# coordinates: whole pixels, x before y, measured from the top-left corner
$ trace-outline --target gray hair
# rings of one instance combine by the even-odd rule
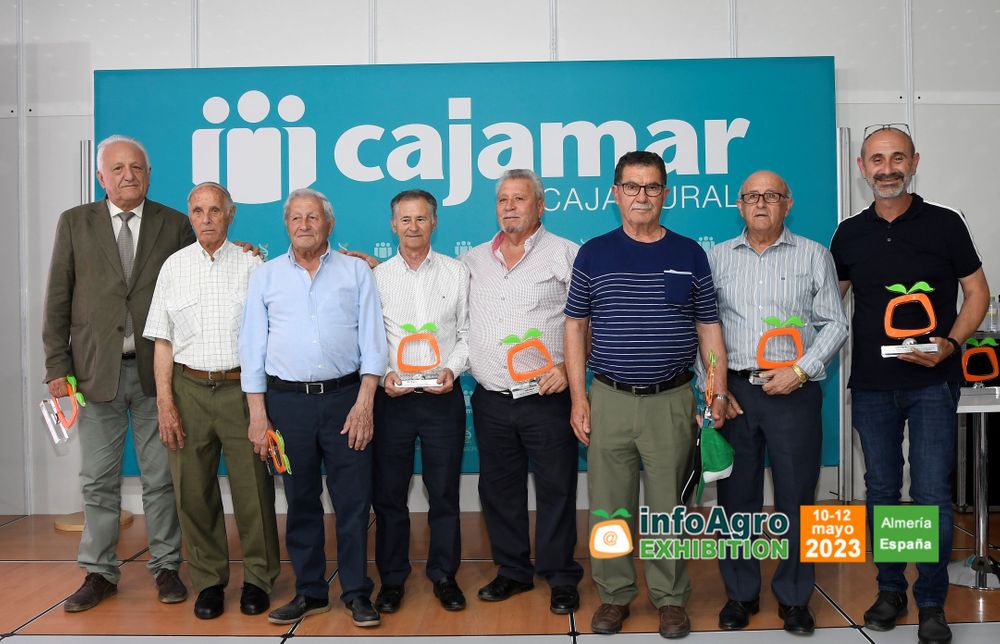
[[[529,169],[511,169],[504,172],[499,179],[496,185],[496,192],[498,194],[503,183],[508,180],[515,179],[527,179],[533,184],[534,192],[536,199],[544,200],[544,187],[542,181],[536,173]]]
[[[432,219],[437,219],[437,200],[432,194],[424,190],[418,189],[412,189],[403,191],[394,196],[390,202],[391,218],[394,219],[397,213],[398,204],[403,201],[408,200],[420,199],[425,201],[430,208]]]
[[[210,181],[206,181],[198,184],[189,192],[187,199],[189,205],[193,195],[202,188],[207,188],[214,189],[222,195],[224,209],[227,213],[232,211],[234,207],[234,203],[230,193],[225,187],[218,183]]]
[[[330,222],[334,222],[334,211],[331,203],[323,193],[309,188],[299,188],[291,192],[286,199],[284,206],[284,217],[287,219],[291,202],[296,199],[303,198],[312,198],[319,201],[326,217]]]
[[[134,138],[119,134],[113,134],[104,139],[98,144],[96,156],[98,170],[100,170],[104,153],[109,146],[118,143],[128,143],[138,148],[142,152],[148,170],[150,165],[147,151],[141,142]]]

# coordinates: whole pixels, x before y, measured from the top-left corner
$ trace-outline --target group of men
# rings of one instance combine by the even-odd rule
[[[87,579],[63,606],[68,611],[85,611],[116,592],[120,470],[125,433],[131,420],[138,452],[152,569],[162,602],[182,602],[188,594],[177,573],[182,534],[201,619],[222,615],[229,570],[222,502],[216,472],[224,455],[244,559],[241,612],[265,613],[279,568],[273,480],[266,465],[279,432],[283,440],[286,543],[296,579],[294,598],[268,615],[282,625],[328,609],[321,466],[336,516],[338,575],[343,603],[357,626],[373,626],[401,607],[410,568],[408,492],[418,440],[429,503],[426,573],[444,610],[462,610],[467,601],[455,578],[461,559],[459,484],[465,433],[465,403],[458,377],[468,369],[478,383],[470,401],[480,456],[479,493],[497,575],[477,593],[483,601],[500,601],[533,588],[536,573],[548,582],[553,613],[576,611],[583,569],[575,559],[578,441],[588,446],[589,507],[638,515],[640,470],[645,470],[645,504],[651,512],[668,512],[678,505],[696,444],[693,364],[715,362],[712,419],[735,449],[733,474],[719,483],[719,501],[730,513],[761,511],[765,447],[773,469],[775,509],[788,515],[791,550],[771,580],[786,631],[810,634],[816,625],[808,606],[814,582],[813,565],[798,562],[798,506],[814,503],[820,463],[822,397],[818,382],[849,333],[840,297],[854,286],[853,419],[865,451],[868,506],[900,502],[903,422],[910,421],[911,497],[940,507],[940,562],[920,565],[915,591],[922,641],[950,641],[943,612],[951,538],[950,475],[959,377],[956,341],[969,336],[984,316],[989,289],[962,215],[907,192],[919,159],[905,126],[885,125],[867,132],[857,164],[876,197],[871,207],[840,225],[829,250],[790,231],[785,222],[793,203],[790,187],[775,172],[756,171],[742,183],[738,204],[745,231],[708,251],[659,223],[668,189],[664,161],[653,152],[628,152],[617,163],[612,190],[623,225],[578,247],[544,228],[544,185],[531,170],[507,170],[496,186],[497,235],[455,260],[430,249],[437,220],[437,199],[423,190],[404,190],[390,204],[390,226],[399,239],[398,254],[384,263],[330,250],[334,211],[326,196],[309,188],[291,192],[283,208],[290,250],[266,263],[227,238],[236,209],[225,186],[198,184],[188,196],[188,216],[146,199],[151,168],[139,141],[113,136],[98,146],[98,178],[108,198],[64,212],[57,230],[45,308],[46,381],[53,396],[66,395],[66,376],[73,373],[89,403],[80,416],[85,527],[78,557]],[[937,352],[879,358],[887,284],[932,280]],[[596,633],[620,632],[638,588],[631,556],[592,559],[591,569],[601,602],[590,623]],[[681,638],[691,631],[685,607],[692,586],[683,561],[645,560],[648,597],[659,613],[660,635]],[[718,619],[722,629],[742,629],[759,609],[760,568],[753,558],[719,561],[727,597]],[[864,621],[872,628],[891,629],[907,605],[903,564],[879,564],[879,595]],[[779,339],[757,350],[770,319],[799,321],[801,348]],[[375,562],[382,583],[373,605],[366,558],[369,508],[376,516]],[[535,553],[532,561],[527,494],[529,465],[536,489]],[[761,369],[760,355],[782,366]],[[959,283],[965,302],[955,310]]]

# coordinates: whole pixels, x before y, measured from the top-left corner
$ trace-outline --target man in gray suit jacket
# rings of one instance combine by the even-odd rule
[[[98,179],[108,198],[63,212],[57,226],[44,311],[43,340],[46,357],[46,380],[51,396],[66,396],[66,375],[75,375],[88,404],[80,410],[78,429],[82,451],[81,480],[84,502],[85,525],[77,560],[88,573],[82,587],[65,601],[66,612],[85,611],[116,592],[120,574],[116,555],[120,510],[120,476],[126,432],[131,419],[143,491],[143,503],[151,559],[147,567],[154,573],[161,603],[183,602],[188,592],[176,574],[181,560],[181,541],[166,447],[159,440],[153,368],[153,343],[141,336],[161,265],[172,253],[196,241],[187,215],[147,199],[150,171],[147,153],[139,141],[115,134],[98,144]]]

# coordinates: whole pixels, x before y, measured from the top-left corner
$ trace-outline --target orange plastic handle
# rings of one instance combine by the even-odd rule
[[[266,433],[268,440],[268,452],[272,462],[275,471],[281,474],[285,473],[287,469],[285,464],[286,458],[281,447],[281,443],[276,433],[273,429],[268,429]]]
[[[884,319],[884,328],[887,336],[896,339],[903,339],[922,335],[931,331],[936,328],[936,318],[934,310],[928,297],[925,293],[912,293],[894,297],[887,303]],[[893,326],[892,321],[895,310],[898,306],[910,303],[920,303],[928,315],[929,323],[927,327],[916,329],[900,329]]]
[[[61,407],[57,399],[55,402],[56,413],[59,420],[63,427],[67,429],[73,426],[78,415],[79,411],[79,405],[74,392],[72,385],[67,382],[67,395],[70,399],[72,407],[72,412],[69,420],[65,417]]]
[[[768,330],[762,335],[757,348],[757,361],[759,366],[763,369],[777,369],[791,366],[797,362],[803,355],[803,347],[801,335],[799,329],[794,327],[783,327]],[[792,360],[784,361],[777,361],[769,360],[764,357],[766,345],[773,339],[781,336],[789,336],[792,340],[796,349],[796,356]]]
[[[962,365],[964,378],[968,382],[979,382],[989,380],[1000,375],[1000,368],[995,350],[991,347],[975,347],[964,352],[962,359]],[[991,372],[984,375],[974,375],[969,373],[968,368],[968,364],[970,357],[977,354],[987,354],[991,367]]]
[[[523,341],[510,348],[507,355],[507,360],[508,370],[513,380],[517,382],[523,382],[546,373],[554,364],[547,348],[538,338],[531,338],[531,339]],[[541,352],[547,363],[539,368],[530,371],[522,372],[516,371],[513,362],[515,354],[533,348]]]
[[[435,368],[441,364],[441,359],[439,346],[435,336],[431,333],[426,332],[407,335],[402,338],[397,349],[397,364],[400,371],[407,373],[417,373],[430,370]],[[404,361],[404,348],[406,344],[421,341],[425,341],[429,342],[436,358],[434,363],[427,365],[415,365],[409,364]]]

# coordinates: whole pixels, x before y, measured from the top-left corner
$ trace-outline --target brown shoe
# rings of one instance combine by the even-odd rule
[[[104,577],[97,573],[88,573],[82,586],[73,594],[66,599],[64,606],[65,612],[81,612],[91,609],[104,599],[117,593],[117,585],[110,582]]]
[[[603,603],[599,607],[595,612],[592,619],[591,628],[594,633],[605,634],[615,634],[621,631],[624,620],[628,617],[630,613],[628,605],[618,605]]]
[[[690,621],[683,606],[663,606],[658,609],[659,613],[659,634],[663,637],[669,639],[681,638],[687,636],[690,632],[691,626]]]
[[[188,595],[188,591],[180,579],[176,570],[163,568],[156,573],[155,580],[160,602],[170,604],[184,602]]]

